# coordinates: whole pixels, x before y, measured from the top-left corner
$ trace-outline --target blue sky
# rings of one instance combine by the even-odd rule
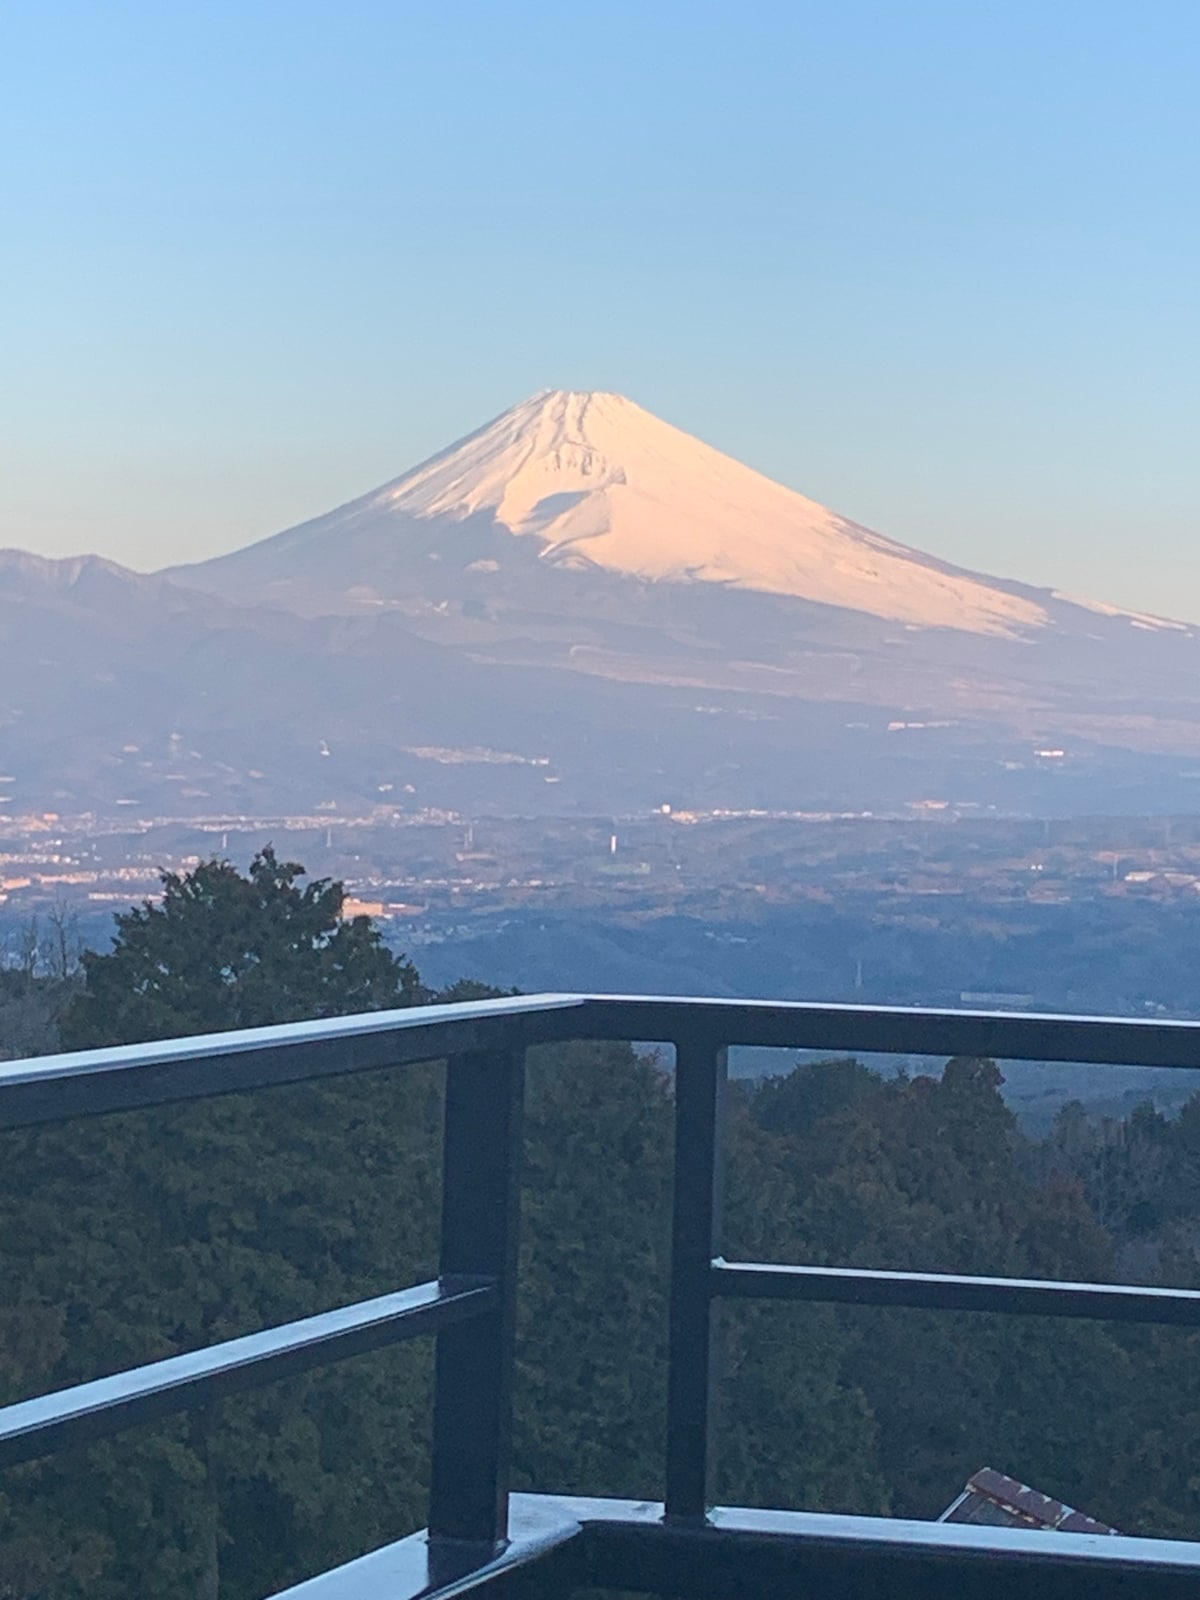
[[[373,487],[538,387],[611,388],[862,522],[966,565],[1200,619],[1198,70],[1200,5],[1004,1],[786,3],[631,0],[576,6],[531,0],[158,4],[14,0],[0,29],[0,542],[55,554],[91,549],[147,569],[246,543]]]

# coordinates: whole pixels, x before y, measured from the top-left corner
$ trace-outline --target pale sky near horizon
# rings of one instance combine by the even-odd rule
[[[1200,621],[1200,315],[1199,4],[1024,0],[645,1],[574,7],[534,0],[154,4],[13,0],[0,24],[0,542],[54,555],[93,550],[142,569],[203,557],[273,533],[387,480],[539,387],[609,388],[878,531],[974,568]]]

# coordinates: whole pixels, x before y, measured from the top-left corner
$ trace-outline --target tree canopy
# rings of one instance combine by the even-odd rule
[[[411,962],[395,957],[368,916],[344,919],[345,890],[341,883],[323,878],[302,886],[305,869],[296,862],[280,862],[269,844],[255,856],[244,876],[229,861],[212,858],[185,874],[164,872],[162,903],[147,902],[117,915],[113,950],[84,953],[85,988],[67,1009],[59,1027],[64,1048],[77,1049],[244,1028],[410,1005],[420,997],[419,979]]]

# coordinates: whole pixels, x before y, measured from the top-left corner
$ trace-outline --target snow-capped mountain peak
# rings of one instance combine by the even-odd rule
[[[411,617],[498,616],[501,609],[586,612],[594,590],[562,582],[573,571],[650,585],[669,610],[683,591],[721,588],[833,607],[916,633],[932,629],[1018,641],[1059,635],[1092,636],[1105,619],[1120,628],[1191,634],[1190,628],[965,570],[873,532],[675,428],[623,396],[605,392],[542,390],[384,486],[315,519],[231,554],[167,574],[192,586],[317,614],[396,608]],[[630,598],[610,589],[607,603],[618,611]]]
[[[596,567],[655,582],[705,582],[804,598],[916,625],[1008,634],[1045,625],[1046,613],[1034,599],[928,558],[865,529],[691,437],[618,394],[559,390],[537,393],[451,447],[353,506],[425,520],[489,515],[512,535],[537,539],[543,559],[556,565]]]

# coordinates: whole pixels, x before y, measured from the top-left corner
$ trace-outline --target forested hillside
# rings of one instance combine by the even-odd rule
[[[406,1285],[436,1271],[441,1073],[433,1066],[3,1136],[0,1153],[0,1402]],[[989,1316],[747,1305],[723,1311],[721,1498],[745,1502],[933,1517],[984,1463],[1014,1474],[1130,1532],[1200,1536],[1200,1494],[1191,1465],[1200,1417],[1197,1335]],[[1144,1109],[1123,1122],[1100,1122],[1069,1106],[1044,1140],[1023,1136],[1001,1098],[995,1065],[956,1058],[938,1076],[884,1079],[852,1060],[807,1064],[773,1080],[731,1087],[726,1254],[766,1259],[1200,1285],[1195,1217],[1200,1196],[1200,1097],[1172,1121]],[[423,1520],[429,1416],[429,1350],[422,1345],[361,1359],[68,1456],[9,1472],[0,1481],[0,1594],[7,1600],[116,1600],[128,1596],[244,1600],[410,1530]],[[653,1497],[661,1483],[672,1112],[670,1065],[617,1045],[578,1045],[534,1051],[529,1072],[516,1450],[519,1487]],[[381,980],[375,947],[361,929],[356,942]],[[296,884],[278,881],[265,897],[276,908]]]

